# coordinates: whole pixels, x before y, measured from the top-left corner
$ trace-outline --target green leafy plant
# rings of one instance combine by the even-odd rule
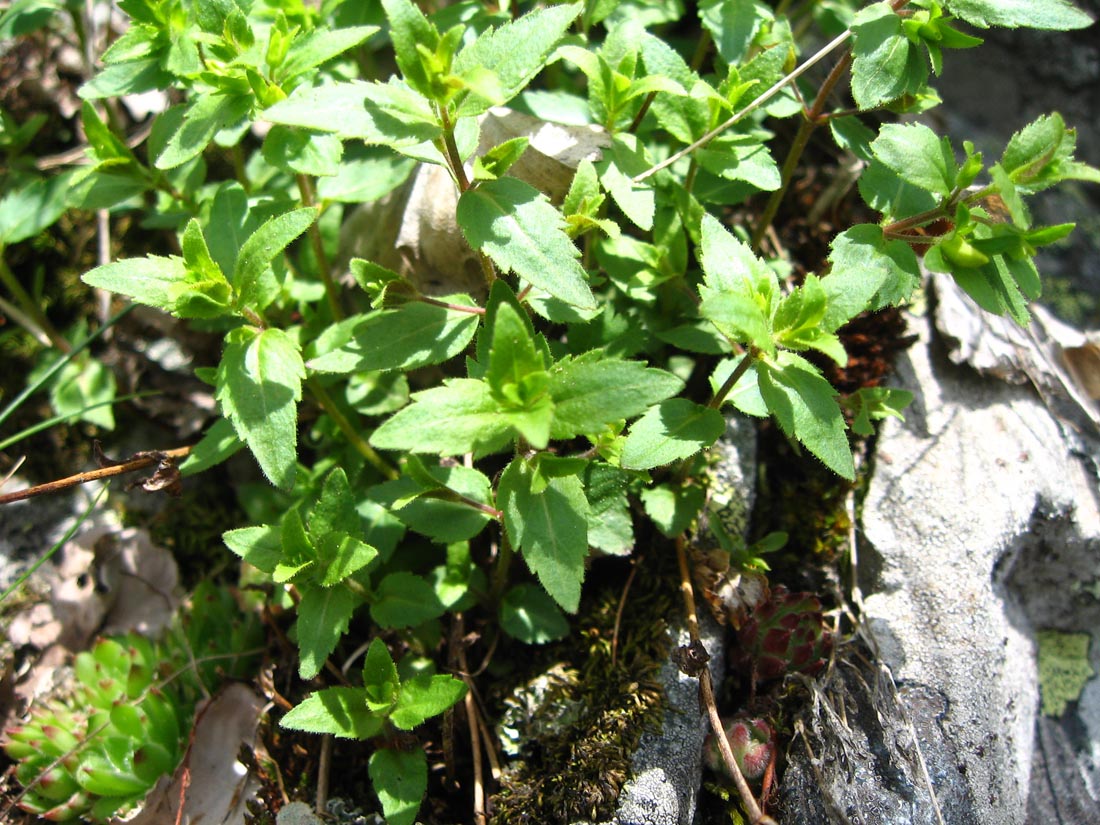
[[[427,788],[428,760],[414,733],[465,697],[468,683],[439,669],[438,654],[447,645],[451,669],[460,653],[440,623],[483,622],[486,636],[535,645],[563,637],[580,605],[589,552],[629,553],[642,512],[668,538],[684,537],[703,515],[706,453],[724,433],[730,413],[772,419],[788,439],[844,479],[855,478],[851,434],[869,435],[876,420],[901,415],[910,395],[875,385],[843,395],[826,379],[826,364],[846,365],[845,325],[861,314],[904,305],[921,284],[921,266],[951,275],[985,310],[1025,323],[1042,286],[1033,256],[1073,227],[1033,225],[1027,197],[1066,180],[1100,181],[1100,171],[1074,160],[1075,134],[1055,113],[1024,125],[992,163],[967,140],[959,147],[921,122],[885,122],[938,104],[930,84],[953,49],[977,47],[988,25],[1072,30],[1091,21],[1065,1],[930,0],[777,4],[719,0],[699,3],[700,42],[679,43],[666,26],[683,15],[678,3],[461,4],[426,11],[409,0],[364,4],[327,0],[317,8],[288,0],[121,1],[131,25],[101,57],[103,67],[80,91],[89,162],[62,179],[33,180],[6,197],[0,219],[33,198],[60,208],[139,209],[147,224],[168,230],[177,248],[96,266],[83,281],[183,319],[221,338],[220,359],[197,370],[213,387],[220,415],[181,469],[185,475],[205,470],[246,447],[273,488],[255,525],[227,531],[224,543],[288,597],[301,680],[316,680],[357,632],[372,639],[354,684],[319,687],[282,718],[285,727],[371,741],[370,777],[389,821],[413,822]],[[453,225],[475,260],[482,282],[438,287],[341,246],[339,227],[359,200],[379,201],[430,167],[453,181]],[[815,139],[860,161],[858,191],[841,211],[852,218],[798,276],[780,250],[787,193]],[[478,145],[484,119],[507,105],[565,125],[597,127],[603,149],[566,167],[553,197],[517,171],[535,153],[531,134]],[[813,597],[780,595],[741,632],[765,678],[819,666],[827,646]],[[105,111],[115,97],[167,89],[178,102],[157,115],[145,143],[129,146]],[[771,538],[748,548],[727,534],[722,542],[736,564],[761,576]],[[42,25],[39,6],[6,11],[0,27]],[[6,146],[26,146],[32,122],[12,132]],[[15,226],[0,241],[15,243],[31,230]],[[812,67],[835,54],[832,70],[817,77]],[[807,55],[816,35],[834,38]]]

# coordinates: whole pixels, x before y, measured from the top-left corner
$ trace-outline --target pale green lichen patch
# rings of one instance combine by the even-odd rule
[[[1095,674],[1088,660],[1090,637],[1088,633],[1074,633],[1049,630],[1038,632],[1038,665],[1042,710],[1045,715],[1057,717],[1065,713],[1068,703],[1078,699],[1085,685]]]

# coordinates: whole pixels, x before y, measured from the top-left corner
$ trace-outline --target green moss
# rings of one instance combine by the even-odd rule
[[[1038,668],[1043,715],[1058,717],[1065,713],[1068,704],[1078,700],[1085,685],[1096,673],[1089,664],[1088,653],[1090,638],[1088,633],[1074,633],[1049,630],[1038,632]]]
[[[660,724],[665,698],[657,674],[668,653],[667,616],[676,615],[679,606],[672,549],[664,546],[641,560],[624,608],[615,645],[616,616],[626,578],[615,577],[583,604],[576,631],[569,639],[547,651],[539,671],[554,669],[552,678],[542,686],[523,727],[531,737],[521,745],[520,757],[507,767],[491,808],[493,825],[571,822],[579,820],[604,821],[613,816],[621,789],[630,777],[631,761],[644,732]],[[504,705],[528,704],[532,673],[512,693]],[[604,566],[621,565],[618,561],[606,560]]]

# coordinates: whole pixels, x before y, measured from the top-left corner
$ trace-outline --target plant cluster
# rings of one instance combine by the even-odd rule
[[[533,645],[564,637],[580,602],[590,552],[629,553],[643,517],[670,540],[692,531],[703,511],[706,451],[724,434],[729,413],[772,419],[788,439],[844,479],[856,475],[849,436],[871,434],[875,420],[900,415],[909,394],[875,385],[841,395],[826,379],[822,363],[846,364],[843,327],[859,315],[905,304],[921,284],[921,267],[950,274],[986,310],[1028,323],[1027,303],[1041,294],[1035,251],[1066,236],[1072,225],[1034,226],[1025,199],[1066,179],[1100,181],[1100,172],[1074,160],[1074,134],[1055,113],[1023,126],[994,160],[917,122],[887,122],[937,105],[930,81],[951,49],[975,47],[987,26],[1072,29],[1091,21],[1064,0],[884,0],[875,3],[701,0],[698,42],[680,42],[672,26],[686,13],[680,0],[484,5],[471,0],[424,10],[411,1],[118,0],[130,24],[100,56],[102,69],[80,89],[88,162],[49,177],[13,163],[0,209],[0,248],[38,235],[68,208],[137,212],[148,229],[167,231],[175,249],[98,265],[82,279],[221,337],[221,358],[196,370],[212,386],[220,415],[180,469],[186,477],[248,449],[273,490],[259,524],[228,531],[224,543],[287,596],[302,681],[319,680],[329,660],[364,634],[371,639],[355,683],[320,687],[281,719],[286,727],[371,741],[370,777],[388,822],[412,824],[428,787],[429,756],[409,733],[463,701],[473,683],[465,649],[443,625],[477,624],[489,658],[499,634]],[[429,293],[406,274],[360,258],[338,273],[340,225],[351,207],[396,191],[419,164],[441,166],[455,183],[455,221],[484,276],[480,288]],[[823,266],[798,279],[772,225],[813,138],[861,162],[857,194],[877,218],[836,233]],[[552,122],[599,125],[607,144],[598,158],[579,161],[559,203],[509,171],[530,147],[526,135],[479,148],[480,119],[505,104]],[[803,600],[768,619],[809,649],[780,651],[796,669],[821,659],[823,640],[800,616],[817,608]],[[157,90],[170,101],[138,144],[125,138],[119,99]],[[91,359],[55,375],[84,382],[65,397],[70,415],[112,393]],[[61,2],[14,3],[0,18],[0,31],[22,34],[48,24]],[[32,329],[52,329],[6,268],[0,273]],[[36,125],[7,120],[4,151],[25,152]]]
[[[246,652],[257,649],[261,637],[259,624],[251,617],[243,617],[230,593],[205,583],[198,588],[176,634],[156,643],[136,633],[98,640],[91,650],[78,653],[73,664],[73,687],[64,694],[34,705],[27,722],[4,730],[4,752],[17,763],[15,778],[26,788],[18,806],[51,821],[105,821],[137,805],[161,777],[172,772],[182,758],[195,702],[227,676],[244,677],[256,664]],[[197,661],[194,671],[188,664]]]

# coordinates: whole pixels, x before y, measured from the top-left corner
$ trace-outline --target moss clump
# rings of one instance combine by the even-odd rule
[[[524,729],[531,737],[520,744],[520,757],[507,768],[491,804],[492,825],[520,825],[524,823],[566,823],[580,820],[605,821],[612,817],[622,787],[630,777],[631,761],[644,732],[660,723],[665,699],[657,674],[668,653],[668,628],[665,619],[679,608],[670,547],[638,560],[638,569],[628,593],[616,634],[616,621],[626,576],[605,576],[609,581],[583,606],[574,636],[546,652],[555,677],[528,714]],[[534,677],[513,691],[505,705],[528,704],[526,690]],[[598,563],[606,568],[624,565],[616,559]],[[543,717],[553,717],[555,724],[547,724]]]

